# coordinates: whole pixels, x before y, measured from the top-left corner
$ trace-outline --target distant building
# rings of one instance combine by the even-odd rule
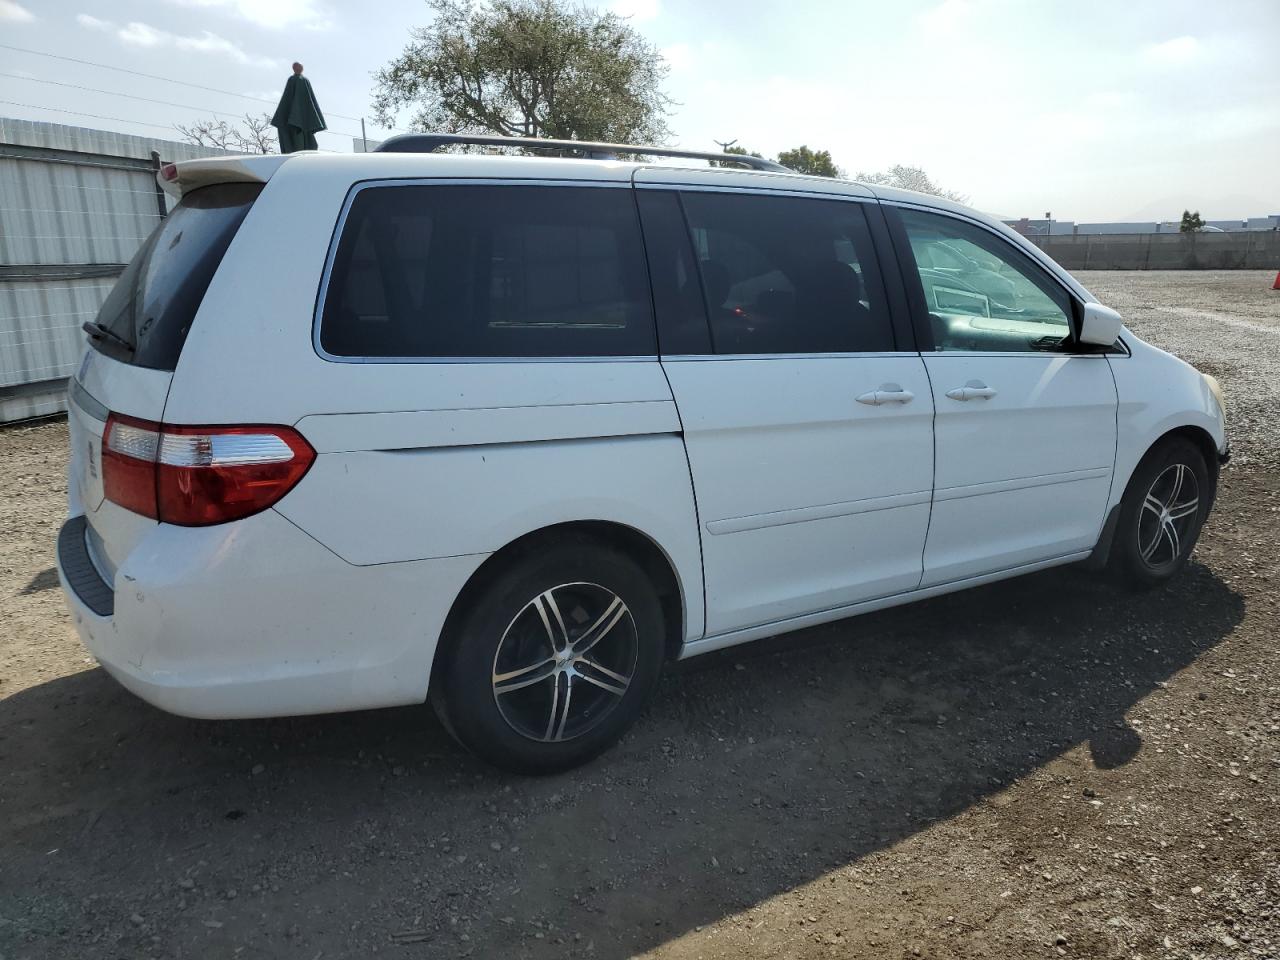
[[[1252,217],[1242,220],[1206,220],[1206,226],[1217,227],[1227,232],[1266,230],[1275,230],[1280,229],[1280,214],[1274,214],[1269,216],[1257,217]]]
[[[1018,232],[1026,236],[1069,235],[1073,233],[1075,225],[1072,221],[1021,218],[1017,220],[1009,220],[1003,221]]]
[[[1177,233],[1180,229],[1180,221],[1109,222],[1079,223],[1068,221],[1021,218],[1003,221],[1017,232],[1030,237],[1066,235],[1081,235]],[[1204,225],[1215,229],[1210,232],[1270,231],[1280,230],[1280,213],[1266,216],[1252,217],[1242,220],[1207,220]]]

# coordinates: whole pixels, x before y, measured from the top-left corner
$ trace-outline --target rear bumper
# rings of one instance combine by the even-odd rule
[[[60,530],[57,542],[57,566],[64,590],[69,596],[73,596],[97,618],[110,618],[114,612],[114,590],[103,578],[91,560],[86,537],[88,523],[83,515],[70,517]]]
[[[424,701],[437,640],[454,597],[485,557],[481,555],[360,567],[344,562],[273,510],[234,523],[196,529],[157,524],[121,563],[112,584],[107,584],[89,559],[84,516],[70,517],[59,536],[57,569],[81,641],[104,668],[132,693],[170,713],[203,718],[246,718],[333,712],[415,703]]]

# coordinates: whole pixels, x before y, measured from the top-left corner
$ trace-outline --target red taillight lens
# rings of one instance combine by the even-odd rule
[[[161,521],[183,525],[208,525],[236,519],[264,510],[285,495],[304,475],[316,457],[313,449],[296,431],[286,427],[259,426],[239,427],[181,427],[165,425],[161,438],[158,461],[157,498]]]
[[[160,425],[111,413],[105,426],[102,443],[102,462],[104,491],[106,498],[132,511],[153,518],[157,518],[156,464],[160,443]]]
[[[155,424],[111,414],[104,432],[103,447],[104,488],[108,500],[166,523],[192,526],[217,524],[249,516],[274,504],[296,485],[315,460],[315,450],[292,428],[280,426],[227,426],[193,427]]]

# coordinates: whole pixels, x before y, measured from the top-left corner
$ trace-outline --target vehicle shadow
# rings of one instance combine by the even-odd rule
[[[20,593],[24,595],[30,595],[59,587],[59,582],[56,569],[51,567],[37,573]]]
[[[412,956],[630,956],[841,868],[989,797],[1068,749],[1084,743],[1100,769],[1126,764],[1143,749],[1141,734],[1125,723],[1126,711],[1231,632],[1244,615],[1243,599],[1201,564],[1192,564],[1169,591],[1134,596],[1074,570],[1057,570],[830,625],[689,661],[670,670],[647,717],[619,747],[586,768],[554,778],[523,779],[494,772],[455,749],[426,707],[274,721],[202,722],[170,717],[133,699],[98,668],[37,686],[0,700],[0,769],[5,771],[0,873],[0,954],[51,955],[109,946],[122,955],[153,949],[167,955],[352,956],[412,943]]]

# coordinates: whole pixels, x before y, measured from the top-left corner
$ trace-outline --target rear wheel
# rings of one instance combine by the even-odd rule
[[[659,598],[644,571],[625,554],[593,541],[572,540],[528,552],[493,576],[451,626],[433,682],[432,701],[448,729],[462,745],[499,767],[521,773],[552,773],[579,765],[608,748],[634,722],[655,687],[663,658],[665,629]]]
[[[1112,556],[1114,568],[1132,585],[1143,589],[1163,585],[1181,570],[1192,552],[1213,499],[1212,482],[1201,451],[1188,440],[1175,436],[1160,443],[1149,452],[1136,469],[1124,496]]]

